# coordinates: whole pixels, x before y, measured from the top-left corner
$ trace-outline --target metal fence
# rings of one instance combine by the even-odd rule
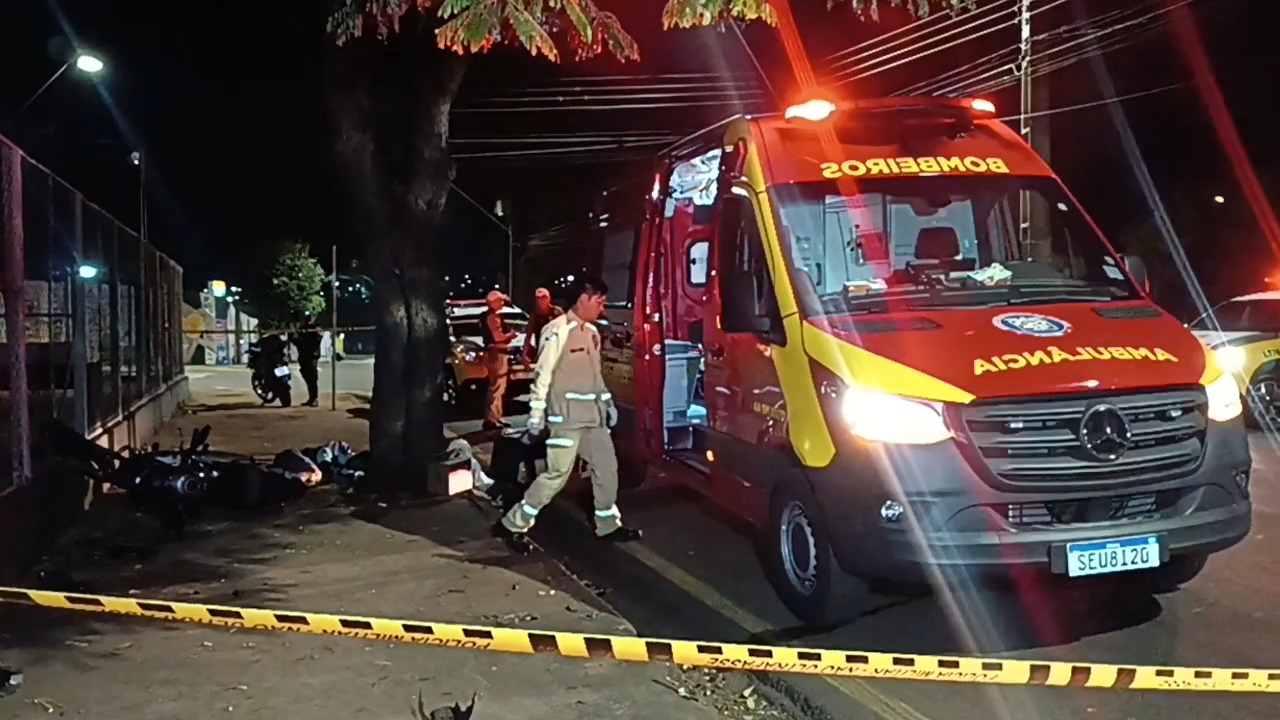
[[[54,419],[87,434],[111,425],[182,376],[182,268],[0,136],[0,235],[3,239],[0,338],[4,345],[0,358],[0,414],[11,419],[3,425],[0,453],[5,461],[0,489],[30,477],[32,440]]]

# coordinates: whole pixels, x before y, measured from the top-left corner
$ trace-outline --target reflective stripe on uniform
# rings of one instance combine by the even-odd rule
[[[598,393],[580,393],[569,391],[564,393],[565,399],[569,400],[592,401],[599,399]]]
[[[595,511],[595,516],[604,518],[611,517],[616,517],[620,515],[620,512],[616,505],[615,505],[608,509]]]
[[[529,405],[531,409],[544,410],[547,408],[547,401],[542,400],[533,399],[529,401]]]
[[[521,502],[519,506],[522,512],[532,517],[537,516],[539,512],[539,509],[531,505],[526,502]]]
[[[599,394],[599,399],[603,401],[608,401],[612,400],[612,394],[608,392]]]
[[[574,447],[574,441],[569,438],[549,438],[546,442],[547,446],[564,447]]]
[[[562,423],[565,417],[557,415],[550,415],[545,418],[548,423]]]

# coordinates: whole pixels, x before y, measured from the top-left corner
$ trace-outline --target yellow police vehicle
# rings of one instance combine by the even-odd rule
[[[1246,399],[1246,423],[1253,428],[1280,426],[1280,319],[1280,290],[1271,290],[1236,297],[1216,306],[1189,325],[1194,334],[1213,350],[1218,364],[1225,370],[1234,373]]]
[[[450,352],[446,359],[447,368],[443,381],[444,400],[453,405],[465,405],[484,396],[488,381],[488,375],[484,360],[484,344],[481,323],[488,308],[484,299],[446,301],[445,313],[450,343]],[[533,379],[533,366],[523,360],[522,352],[529,315],[523,310],[509,303],[500,311],[506,325],[518,333],[516,338],[510,343],[508,397],[516,397],[526,392]]]

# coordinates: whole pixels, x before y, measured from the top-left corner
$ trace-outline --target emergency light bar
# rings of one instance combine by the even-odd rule
[[[981,98],[962,99],[922,97],[891,97],[854,101],[838,105],[828,100],[820,99],[813,99],[785,108],[784,117],[788,120],[797,119],[818,122],[826,119],[839,110],[883,110],[930,107],[945,109],[963,110],[982,115],[994,115],[996,111],[994,103],[989,100]]]

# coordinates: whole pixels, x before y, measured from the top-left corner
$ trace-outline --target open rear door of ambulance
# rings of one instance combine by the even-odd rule
[[[634,340],[633,351],[637,440],[636,444],[646,463],[661,459],[664,451],[663,389],[665,377],[663,298],[664,220],[663,206],[671,166],[665,161],[655,174],[654,184],[647,204],[646,219],[640,239],[635,266]]]

